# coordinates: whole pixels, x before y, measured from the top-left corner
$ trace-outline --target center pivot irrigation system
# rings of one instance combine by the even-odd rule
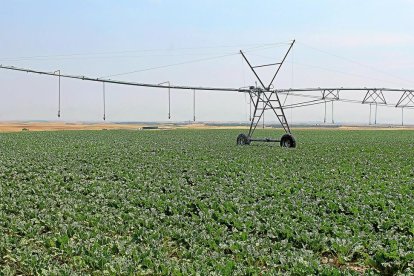
[[[105,83],[133,86],[168,89],[169,108],[168,113],[168,118],[171,119],[170,106],[170,93],[171,89],[187,90],[193,90],[194,119],[195,121],[195,91],[215,91],[248,93],[250,97],[250,104],[253,104],[253,111],[250,120],[250,127],[248,133],[238,135],[237,140],[237,145],[249,145],[253,142],[279,142],[282,147],[292,148],[296,147],[296,142],[291,130],[285,114],[285,109],[289,109],[321,104],[325,104],[325,115],[324,122],[326,122],[326,106],[328,102],[332,102],[332,110],[334,101],[368,104],[370,105],[370,123],[371,121],[371,111],[372,105],[375,105],[375,124],[378,105],[401,108],[403,117],[404,108],[414,108],[414,90],[404,89],[376,88],[328,88],[278,89],[273,89],[273,83],[292,48],[296,40],[293,40],[283,58],[280,62],[260,65],[252,65],[244,52],[240,50],[241,55],[255,76],[260,86],[252,86],[245,88],[230,88],[208,87],[184,86],[173,85],[169,82],[165,82],[157,84],[141,83],[115,80],[104,78],[94,78],[83,76],[61,74],[60,70],[52,72],[39,71],[31,69],[0,65],[0,69],[18,71],[58,77],[59,81],[59,104],[58,117],[61,117],[60,106],[60,79],[63,78],[75,79],[102,83],[103,89],[104,114],[103,119],[105,120]],[[272,110],[282,127],[285,133],[280,139],[264,138],[254,138],[253,135],[261,119],[264,115],[265,110]],[[277,68],[270,82],[267,86],[258,75],[256,68],[272,67]],[[340,98],[340,91],[360,91],[365,92],[365,96],[362,101]],[[397,103],[393,104],[387,103],[385,98],[383,92],[394,92],[402,94]],[[286,99],[289,95],[297,97],[311,98],[306,101],[285,105]],[[320,95],[307,95],[306,92],[316,92]],[[285,99],[283,105],[279,95],[285,95]]]

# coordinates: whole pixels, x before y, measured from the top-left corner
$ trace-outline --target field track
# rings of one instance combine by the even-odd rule
[[[49,131],[72,130],[100,130],[104,129],[113,130],[136,130],[148,125],[149,124],[141,124],[103,123],[82,123],[76,122],[72,123],[52,122],[0,122],[0,132],[18,132],[23,130],[36,131]],[[292,128],[298,130],[307,129],[330,129],[353,130],[414,130],[414,126],[407,126],[403,127],[397,126],[389,126],[391,127],[383,126],[341,126],[335,127],[313,126],[308,127],[294,127]],[[173,129],[177,128],[184,129],[246,129],[246,126],[219,125],[197,124],[161,124],[156,124],[161,129]]]

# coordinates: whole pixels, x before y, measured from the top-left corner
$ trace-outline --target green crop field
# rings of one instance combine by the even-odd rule
[[[2,133],[0,140],[0,275],[25,274],[176,274],[209,274],[230,275],[291,273],[296,274],[316,274],[364,273],[378,274],[414,274],[414,131],[359,131],[313,130],[294,131],[299,145],[296,149],[284,149],[275,144],[257,144],[239,147],[234,144],[239,130],[173,130],[168,131],[83,131]],[[274,132],[259,130],[258,136],[271,136]]]

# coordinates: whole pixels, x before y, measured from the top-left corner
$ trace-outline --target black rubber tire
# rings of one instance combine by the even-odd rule
[[[291,148],[295,148],[296,146],[296,141],[292,134],[286,133],[281,137],[280,144],[281,147]]]
[[[236,141],[237,143],[237,145],[249,145],[250,143],[250,139],[246,136],[248,135],[243,134],[239,134]]]

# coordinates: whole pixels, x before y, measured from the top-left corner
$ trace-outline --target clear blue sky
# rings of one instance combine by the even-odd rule
[[[298,42],[276,82],[277,87],[369,86],[413,88],[414,47],[414,2],[408,0],[386,1],[356,1],[352,0],[320,1],[144,1],[5,1],[0,6],[0,63],[51,71],[61,69],[64,73],[89,75],[97,77],[234,53],[257,44],[287,41],[295,38]],[[57,84],[54,78],[0,71],[0,120],[57,119]],[[255,82],[238,54],[234,56],[120,76],[119,79],[155,83],[169,80],[174,84],[241,87]],[[107,86],[108,119],[114,121],[166,120],[166,91],[149,89]],[[102,115],[101,85],[83,82],[62,80],[62,120],[100,121]],[[247,110],[245,96],[221,93],[197,93],[197,120],[245,121]],[[173,91],[172,114],[175,121],[192,119],[192,98],[189,92]],[[336,121],[367,122],[368,106],[349,107],[345,104],[336,107]],[[323,107],[313,107],[292,112],[293,121],[317,121],[323,118]],[[251,53],[251,60],[258,63],[278,60],[285,50],[282,46]],[[399,122],[399,110],[381,109],[380,122]],[[414,114],[407,112],[407,119],[414,123]],[[348,112],[351,107],[355,112]]]

